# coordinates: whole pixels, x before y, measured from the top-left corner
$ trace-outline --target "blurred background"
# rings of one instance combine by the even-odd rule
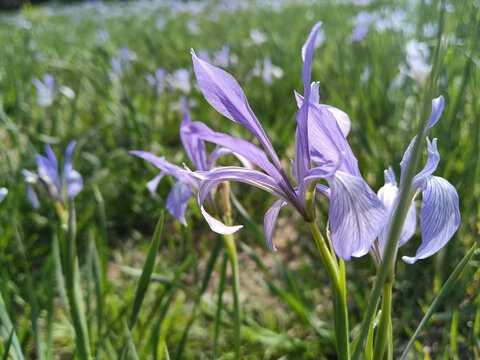
[[[159,173],[154,166],[127,153],[131,150],[147,150],[175,164],[191,166],[180,141],[181,96],[186,96],[192,119],[203,121],[213,129],[252,141],[252,134],[215,112],[199,92],[193,73],[190,51],[230,72],[238,81],[286,167],[293,155],[296,106],[293,90],[301,90],[301,48],[314,22],[324,21],[314,55],[312,80],[320,81],[320,102],[340,108],[350,116],[352,127],[348,138],[363,175],[375,192],[384,184],[383,171],[390,165],[399,176],[399,161],[417,130],[428,79],[437,50],[441,62],[439,79],[432,93],[445,96],[445,112],[428,136],[437,137],[441,161],[435,174],[449,180],[459,192],[462,221],[459,231],[440,254],[412,265],[398,261],[393,300],[395,344],[400,352],[449,274],[479,236],[479,102],[477,96],[480,60],[478,0],[453,1],[421,0],[397,1],[352,0],[332,1],[212,1],[48,2],[1,0],[0,33],[0,186],[9,190],[0,207],[0,279],[3,310],[0,325],[4,351],[13,327],[26,358],[75,358],[74,332],[53,271],[55,256],[51,246],[59,222],[51,203],[41,193],[39,210],[28,203],[22,169],[36,170],[35,153],[44,153],[44,146],[49,143],[59,158],[70,140],[77,140],[73,167],[83,175],[85,189],[76,197],[77,243],[91,345],[98,358],[115,358],[124,341],[126,320],[155,225],[174,180],[166,176],[153,197],[145,184]],[[236,236],[239,252],[244,354],[248,359],[335,359],[332,333],[331,290],[312,239],[299,216],[287,209],[281,211],[274,239],[279,253],[270,253],[263,238],[263,217],[273,201],[270,195],[239,184],[230,185],[238,202],[234,202],[233,223],[247,225]],[[187,228],[167,213],[156,268],[157,280],[150,286],[131,338],[139,358],[162,358],[167,347],[172,358],[232,358],[232,303],[228,270],[224,298],[226,312],[219,323],[215,317],[221,262],[211,258],[218,240],[203,219],[194,198],[187,207]],[[480,344],[479,257],[477,253],[416,344],[418,358],[479,359]],[[356,335],[376,270],[372,259],[368,255],[347,264],[348,293],[352,334]],[[400,255],[413,255],[421,241],[420,232],[400,250]],[[319,225],[326,227],[328,203],[319,197]],[[38,338],[48,343],[46,356],[38,353]],[[202,296],[195,296],[210,270],[211,275]],[[215,326],[223,329],[214,341]],[[98,267],[92,257],[98,251]]]

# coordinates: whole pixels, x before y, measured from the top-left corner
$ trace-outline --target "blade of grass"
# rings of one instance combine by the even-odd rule
[[[443,301],[445,297],[449,292],[455,284],[458,278],[461,274],[466,265],[468,264],[474,254],[477,247],[477,243],[476,242],[451,274],[430,306],[427,312],[424,316],[419,325],[412,336],[403,353],[400,360],[405,360],[412,346],[422,330],[426,325],[429,320],[434,313],[437,308]]]
[[[13,360],[24,360],[24,356],[22,350],[19,340],[12,323],[4,306],[4,302],[2,294],[0,294],[0,324],[3,326],[0,326],[0,335],[5,338],[9,337],[9,333],[13,333],[12,337],[12,341],[14,353],[10,352],[10,356],[11,356]]]

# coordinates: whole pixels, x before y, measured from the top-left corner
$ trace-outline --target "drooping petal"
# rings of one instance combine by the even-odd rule
[[[352,256],[358,257],[367,253],[372,245],[373,242],[380,232],[386,220],[386,212],[384,206],[362,178],[351,175],[342,171],[336,171],[334,175],[327,180],[331,189],[329,217],[333,247],[336,254],[343,259],[349,261]]]
[[[180,125],[180,135],[183,145],[188,156],[191,160],[195,166],[197,170],[203,171],[207,170],[206,154],[206,150],[204,142],[200,139],[195,136],[192,136],[188,129],[192,123],[189,113],[186,111]]]
[[[310,89],[311,71],[315,41],[322,23],[318,22],[312,29],[308,38],[302,48],[302,58],[304,62],[302,69],[302,79],[304,90],[304,102],[298,111],[296,119],[297,123],[297,128],[295,140],[295,173],[297,177],[297,180],[302,178],[311,166],[310,162],[310,158],[308,130],[308,116],[310,97]]]
[[[421,208],[421,213],[420,224],[422,235],[422,244],[418,249],[414,257],[401,257],[405,262],[412,264],[419,259],[423,259],[432,255],[439,251],[442,247],[446,245],[458,228],[460,223],[459,200],[456,189],[446,180],[440,177],[431,176],[426,179],[423,189],[423,196]]]
[[[281,163],[266,134],[250,107],[243,91],[238,83],[229,73],[206,62],[197,57],[193,49],[191,52],[193,61],[194,69],[199,87],[207,101],[220,113],[226,117],[250,130],[254,136],[258,139],[269,155],[277,168],[281,169]]]
[[[220,234],[232,234],[244,226],[227,226],[211,216],[203,207],[203,203],[208,194],[218,185],[225,181],[233,181],[242,182],[259,188],[287,201],[277,183],[272,178],[265,174],[255,170],[241,167],[223,167],[205,173],[203,181],[200,184],[198,196],[198,201],[201,207],[201,211],[207,222],[213,231]]]
[[[299,198],[305,201],[306,193],[313,182],[317,182],[322,179],[326,179],[332,176],[336,171],[341,163],[334,164],[332,163],[327,163],[322,166],[313,168],[309,170],[306,174],[301,180],[298,188]],[[319,188],[323,194],[328,188],[323,185],[324,188]],[[318,189],[318,185],[316,185],[316,189]]]
[[[192,193],[191,186],[188,182],[178,181],[173,185],[169,194],[166,201],[166,206],[171,215],[181,222],[184,226],[188,226],[185,219],[185,213],[187,205]]]
[[[154,165],[159,169],[165,173],[170,175],[176,178],[177,180],[187,182],[193,186],[198,187],[198,181],[193,177],[188,175],[185,170],[175,165],[171,164],[163,158],[158,157],[154,155],[149,152],[143,151],[130,151],[130,153],[143,159],[148,161]]]
[[[264,219],[264,235],[267,246],[272,252],[278,252],[274,245],[273,241],[273,237],[279,212],[282,207],[287,204],[282,200],[277,200],[270,208],[266,213]]]
[[[158,185],[162,178],[163,178],[165,174],[162,170],[159,175],[156,176],[146,184],[147,189],[149,190],[152,196],[155,196]]]

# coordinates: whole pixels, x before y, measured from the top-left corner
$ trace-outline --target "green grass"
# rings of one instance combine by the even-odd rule
[[[277,10],[251,2],[247,8],[230,13],[210,2],[197,12],[198,5],[184,5],[187,11],[175,11],[175,7],[148,7],[142,3],[108,3],[94,7],[78,5],[26,6],[19,11],[0,14],[0,187],[7,187],[10,193],[0,205],[0,357],[51,359],[77,357],[74,329],[62,276],[57,214],[45,196],[40,196],[41,208],[35,211],[26,199],[21,169],[35,169],[34,153],[41,153],[48,142],[59,155],[72,138],[78,141],[73,163],[83,176],[85,187],[75,200],[77,224],[76,244],[91,353],[98,359],[115,359],[122,354],[132,358],[211,358],[214,353],[225,359],[234,358],[234,313],[230,267],[222,264],[225,252],[220,241],[209,229],[193,199],[187,209],[187,229],[166,212],[156,261],[148,288],[138,297],[141,270],[148,258],[153,267],[150,244],[173,179],[163,178],[156,197],[151,197],[144,184],[156,175],[156,168],[129,154],[128,150],[146,150],[166,157],[171,163],[192,165],[184,153],[178,132],[182,114],[176,109],[181,92],[168,90],[157,96],[144,77],[160,66],[170,73],[179,68],[187,68],[195,85],[189,50],[217,50],[227,43],[239,61],[226,69],[240,82],[252,107],[285,165],[293,157],[296,105],[292,90],[301,90],[301,48],[312,25],[322,19],[325,40],[314,56],[312,80],[320,80],[320,101],[347,111],[353,123],[348,139],[364,177],[375,192],[383,185],[383,171],[391,164],[398,176],[400,159],[418,127],[425,89],[409,77],[398,89],[388,89],[406,58],[406,43],[413,37],[428,44],[432,59],[436,49],[436,38],[423,35],[423,25],[440,23],[442,2],[433,0],[429,6],[423,2],[373,2],[364,6],[327,1],[314,4],[290,3]],[[269,195],[236,183],[230,185],[240,207],[233,201],[232,223],[247,225],[236,236],[240,274],[242,317],[241,350],[246,359],[336,358],[332,329],[332,292],[311,236],[296,213],[282,209],[276,234],[278,255],[267,250],[262,234],[263,216],[273,201]],[[437,137],[441,161],[435,175],[446,177],[458,190],[463,224],[448,245],[434,257],[409,265],[400,261],[397,265],[392,302],[394,341],[398,357],[453,270],[477,240],[480,227],[480,192],[479,169],[480,103],[477,91],[480,75],[479,8],[471,0],[448,3],[441,30],[447,40],[434,96],[445,95],[445,112],[429,136]],[[429,351],[432,358],[479,358],[480,303],[477,295],[480,290],[479,253],[475,253],[416,339],[411,356]],[[351,333],[357,336],[376,271],[369,256],[347,263],[347,290]],[[372,29],[360,43],[351,41],[352,19],[361,11],[403,8],[412,32],[388,30],[381,33]],[[252,140],[251,134],[215,112],[194,86],[187,98],[197,101],[190,114],[215,130]],[[37,91],[31,80],[52,73],[57,83],[75,90],[74,100],[59,94],[47,109],[37,105]],[[258,78],[249,79],[256,60],[268,57],[283,70],[283,76],[268,87]],[[138,56],[122,79],[112,77],[109,61],[125,45]],[[261,29],[268,37],[262,45],[249,45],[250,30]],[[419,233],[400,250],[401,255],[413,255],[421,239]],[[327,222],[327,202],[319,199],[320,225]],[[191,33],[185,25],[190,19],[197,22],[199,33]],[[359,80],[367,65],[372,73],[366,83]],[[101,30],[108,30],[109,39],[101,42],[96,35]],[[26,29],[16,25],[22,16],[31,25]],[[166,19],[163,29],[155,28],[159,17]]]

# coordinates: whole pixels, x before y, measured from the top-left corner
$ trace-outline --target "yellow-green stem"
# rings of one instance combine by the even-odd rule
[[[334,324],[337,354],[339,360],[350,360],[349,343],[348,312],[346,301],[346,293],[345,270],[343,260],[340,260],[339,266],[329,250],[325,240],[314,221],[307,223],[313,235],[321,258],[326,268],[328,274],[332,282],[333,289]]]

